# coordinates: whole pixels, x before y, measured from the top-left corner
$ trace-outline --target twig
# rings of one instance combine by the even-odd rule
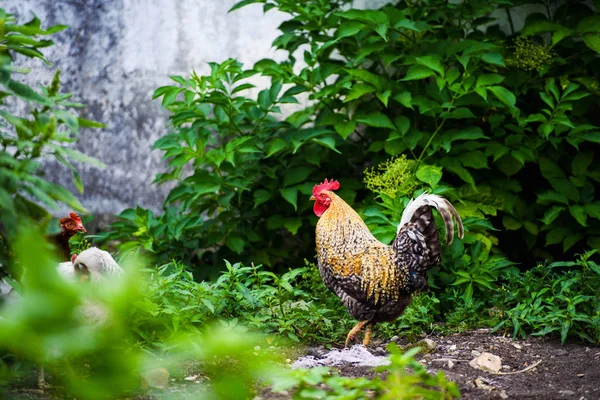
[[[493,374],[502,375],[510,375],[523,373],[527,372],[535,367],[543,361],[540,359],[535,363],[524,369],[519,371],[509,372],[492,372]]]

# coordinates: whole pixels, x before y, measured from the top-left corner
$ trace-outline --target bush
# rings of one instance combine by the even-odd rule
[[[513,331],[513,337],[520,336],[524,339],[527,334],[543,336],[551,334],[559,334],[563,344],[569,337],[600,344],[600,300],[597,289],[600,284],[600,266],[590,258],[597,252],[591,251],[579,256],[576,261],[556,262],[545,265],[541,264],[523,274],[509,276],[495,300],[502,314],[502,320],[495,329],[505,328]]]

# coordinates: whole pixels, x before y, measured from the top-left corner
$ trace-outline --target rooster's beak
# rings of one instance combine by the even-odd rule
[[[312,196],[308,199],[311,201],[316,201],[316,200],[315,196]]]

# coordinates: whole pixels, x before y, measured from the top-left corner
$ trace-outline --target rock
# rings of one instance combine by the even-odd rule
[[[506,392],[505,390],[501,390],[499,393],[499,397],[502,399],[508,399],[509,397]]]
[[[457,348],[456,344],[452,344],[449,348],[448,351],[453,352],[457,350]]]
[[[397,342],[399,339],[399,337],[397,336],[392,336],[394,337],[390,338],[390,341],[393,342]]]
[[[437,343],[434,341],[430,339],[426,338],[421,341],[421,343],[425,344],[426,348],[424,350],[428,351],[426,352],[430,352],[432,351],[437,347]]]
[[[197,377],[197,375],[192,375],[194,376],[189,376],[184,378],[185,381],[195,381]]]
[[[164,368],[156,368],[142,374],[142,387],[147,389],[148,388],[153,388],[164,389],[168,387],[169,383],[169,375],[168,371]]]
[[[585,376],[585,374],[581,373],[576,375],[578,376],[577,377],[581,378]]]
[[[481,355],[481,352],[477,350],[473,350],[472,349],[471,354],[473,357],[477,357]]]
[[[499,372],[502,366],[502,361],[500,357],[496,355],[486,352],[484,352],[479,356],[473,359],[469,364],[471,367],[485,371],[495,372]]]
[[[558,349],[553,352],[553,355],[558,356],[567,356],[569,354],[566,350],[562,349]]]
[[[512,343],[512,346],[517,349],[520,350],[524,349],[523,348],[520,344],[516,343]]]
[[[475,379],[474,383],[476,387],[481,389],[490,390],[494,389],[494,387],[490,385],[489,386],[489,381],[485,378],[480,376]]]
[[[448,360],[447,365],[449,369],[452,369],[454,366],[455,365],[453,361],[452,360]]]
[[[560,395],[567,396],[574,396],[577,394],[574,391],[570,390],[560,390],[559,393]]]

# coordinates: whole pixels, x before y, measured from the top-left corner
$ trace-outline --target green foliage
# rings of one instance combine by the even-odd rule
[[[390,366],[378,367],[378,372],[389,372],[386,377],[376,375],[375,379],[342,377],[325,367],[294,370],[287,374],[279,377],[274,382],[273,391],[277,392],[285,390],[289,391],[293,389],[293,399],[311,399],[315,398],[326,399],[365,399],[365,393],[371,393],[378,399],[451,399],[460,397],[460,393],[455,383],[448,381],[442,371],[435,375],[429,374],[424,366],[416,361],[414,357],[421,349],[415,348],[402,353],[393,342],[387,347],[391,354],[390,361]]]
[[[546,265],[541,264],[523,274],[514,274],[509,276],[496,301],[500,309],[505,311],[504,320],[497,325],[496,329],[504,328],[513,330],[513,337],[520,336],[524,338],[526,334],[541,335],[560,333],[561,343],[570,337],[585,340],[596,344],[600,343],[600,300],[598,296],[598,288],[600,284],[600,266],[590,258],[598,251],[591,251],[579,256],[578,261],[557,262]]]
[[[83,186],[73,161],[90,163],[102,167],[102,163],[74,149],[71,145],[76,142],[80,129],[88,127],[99,128],[102,124],[79,117],[75,110],[85,105],[70,100],[73,94],[60,92],[60,71],[56,71],[51,83],[37,90],[22,82],[20,76],[29,73],[29,69],[21,66],[16,61],[22,60],[22,56],[39,60],[50,66],[41,50],[54,44],[47,37],[68,28],[63,25],[55,25],[44,30],[41,26],[41,21],[36,17],[24,24],[18,24],[15,17],[0,7],[0,84],[2,88],[0,92],[0,197],[0,240],[3,244],[0,248],[0,263],[5,266],[10,264],[8,238],[15,232],[20,219],[31,218],[45,224],[51,218],[45,208],[56,208],[59,203],[63,203],[76,210],[85,211],[84,207],[67,189],[48,180],[40,163],[41,159],[53,159],[64,165],[72,172],[75,185],[81,193]],[[15,110],[26,110],[25,115],[17,115]]]
[[[192,275],[180,264],[166,264],[155,270],[146,271],[150,276],[147,295],[139,305],[133,318],[136,332],[142,342],[148,344],[165,341],[182,332],[197,332],[204,324],[217,320],[226,321],[228,325],[241,325],[266,334],[277,334],[272,340],[277,341],[283,337],[296,342],[329,342],[343,340],[352,323],[347,313],[337,298],[325,288],[314,265],[291,270],[279,276],[258,266],[244,266],[239,263],[231,264],[225,261],[226,268],[215,282],[194,282]]]

